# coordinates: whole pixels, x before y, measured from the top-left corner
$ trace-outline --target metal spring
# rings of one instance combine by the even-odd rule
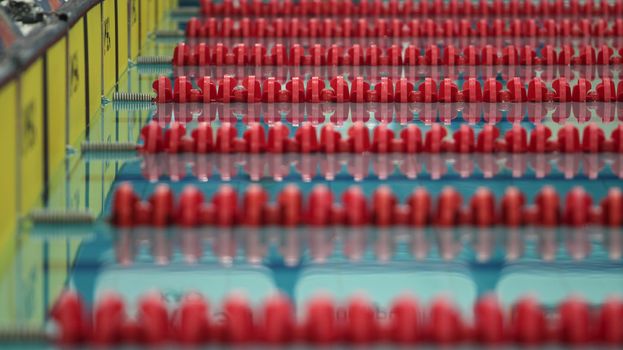
[[[160,65],[171,64],[172,60],[172,58],[171,57],[163,56],[139,56],[136,61],[137,64],[142,65]]]
[[[39,328],[25,327],[16,327],[12,328],[0,328],[0,342],[40,342],[47,341],[51,340],[52,336],[44,330]]]
[[[154,98],[151,94],[146,93],[128,92],[115,92],[112,97],[113,102],[152,102]]]
[[[183,31],[177,30],[159,30],[155,32],[155,36],[158,38],[179,38],[184,37],[185,33]]]
[[[82,153],[93,152],[133,152],[137,150],[138,144],[131,142],[84,142],[81,146]]]
[[[32,222],[36,224],[90,224],[94,222],[95,218],[92,214],[87,212],[73,211],[63,211],[43,210],[35,211],[30,214],[29,217]]]

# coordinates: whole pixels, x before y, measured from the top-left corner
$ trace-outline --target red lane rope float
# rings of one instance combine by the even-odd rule
[[[525,38],[540,37],[580,38],[585,37],[620,37],[623,33],[623,19],[606,20],[601,18],[591,19],[584,18],[575,20],[567,19],[556,20],[551,18],[540,20],[528,18],[499,19],[441,19],[377,18],[347,18],[343,19],[327,18],[262,18],[252,17],[234,18],[211,17],[201,20],[193,17],[187,24],[185,33],[187,38],[262,38],[266,37],[305,38],[408,38],[442,37],[447,38],[478,37],[520,37]]]
[[[619,81],[618,88],[611,78],[604,78],[594,88],[588,79],[580,78],[572,84],[565,78],[558,78],[553,81],[550,88],[547,83],[539,78],[525,79],[517,77],[510,78],[504,87],[502,83],[494,78],[485,79],[483,84],[475,78],[469,78],[464,81],[460,90],[456,81],[447,78],[439,81],[431,78],[415,81],[405,78],[394,80],[385,77],[375,84],[371,84],[360,76],[347,79],[342,76],[325,79],[315,76],[308,79],[300,77],[292,77],[285,82],[272,78],[261,79],[254,76],[249,76],[238,79],[232,76],[226,76],[221,78],[201,77],[195,79],[198,88],[194,88],[191,77],[182,76],[175,78],[173,85],[168,77],[161,76],[152,84],[156,95],[155,102],[160,103],[176,102],[181,103],[210,103],[214,102],[229,103],[258,103],[262,102],[317,103],[331,102],[340,103],[364,103],[368,102],[389,103],[450,103],[455,102],[476,103],[485,102],[489,103],[504,102],[518,103],[525,102],[610,102],[623,101],[623,81]]]
[[[623,153],[623,124],[619,124],[611,133],[608,140],[604,132],[595,122],[587,125],[581,134],[577,127],[569,123],[558,130],[556,141],[552,137],[554,133],[544,124],[537,124],[530,132],[517,123],[503,135],[494,125],[485,125],[477,134],[474,127],[464,124],[451,134],[445,127],[439,124],[432,124],[425,134],[417,125],[411,124],[396,132],[384,124],[376,125],[372,131],[362,122],[355,122],[343,136],[332,122],[319,128],[308,122],[302,123],[293,135],[285,124],[275,123],[266,129],[259,123],[250,123],[242,135],[238,135],[238,130],[231,123],[224,123],[214,130],[208,122],[201,122],[188,136],[184,123],[174,122],[165,130],[159,123],[152,121],[141,130],[142,145],[139,151],[150,154],[163,152],[172,153],[356,153],[444,153],[448,152],[463,153],[548,153],[552,152],[569,153],[585,152],[590,153],[608,152]]]
[[[302,317],[295,313],[295,307],[285,295],[277,294],[269,297],[256,307],[239,294],[231,294],[216,308],[226,316],[220,322],[211,315],[214,306],[198,293],[187,293],[173,311],[162,294],[155,292],[145,294],[139,298],[135,315],[129,315],[125,301],[122,296],[112,292],[102,295],[96,302],[92,311],[88,311],[79,295],[71,290],[61,294],[53,308],[51,316],[58,329],[57,341],[63,345],[86,344],[98,345],[133,344],[159,345],[169,343],[190,345],[207,344],[267,344],[271,345],[302,344],[328,345],[339,343],[363,345],[381,343],[409,345],[420,344],[442,344],[447,346],[468,343],[496,345],[513,344],[538,346],[550,343],[577,345],[595,344],[620,345],[623,341],[623,329],[621,325],[623,302],[618,298],[605,299],[597,309],[579,296],[571,296],[561,302],[553,311],[559,317],[548,317],[544,306],[532,297],[520,297],[512,306],[504,307],[493,294],[482,295],[474,304],[471,316],[465,315],[450,299],[438,296],[425,305],[408,295],[395,298],[386,312],[393,317],[379,318],[377,307],[363,296],[350,297],[345,303],[338,303],[328,296],[315,296],[308,301]],[[338,309],[343,311],[348,317],[338,318]]]
[[[434,0],[430,1],[370,0],[355,1],[351,0],[272,0],[268,1],[260,0],[245,0],[237,2],[233,0],[214,1],[210,0],[201,0],[200,5],[200,14],[207,16],[328,16],[334,17],[339,16],[420,16],[424,17],[439,16],[526,16],[532,17],[561,15],[586,17],[591,15],[612,16],[623,14],[623,3],[619,0],[610,1],[590,0],[585,1],[573,0],[568,1],[558,0],[548,0],[528,1],[512,0],[508,1],[500,0],[480,0],[476,2],[469,0]]]
[[[468,45],[462,49],[453,45],[429,45],[423,48],[412,45],[404,46],[395,44],[387,48],[374,44],[363,46],[356,44],[351,46],[315,44],[306,47],[299,44],[289,45],[289,50],[284,44],[274,44],[269,51],[265,45],[258,43],[251,46],[239,44],[232,47],[224,44],[211,45],[204,43],[193,45],[180,42],[174,50],[172,63],[177,66],[226,66],[230,65],[271,66],[390,66],[474,66],[513,65],[521,66],[544,65],[617,65],[622,63],[623,48],[614,48],[608,45],[583,45],[576,49],[571,45],[563,45],[558,48],[554,45],[546,45],[538,49],[531,45],[508,45],[504,47],[489,45]]]
[[[249,185],[241,198],[230,185],[222,185],[207,202],[203,194],[196,186],[186,186],[177,199],[168,185],[159,185],[147,201],[141,201],[130,183],[123,183],[115,190],[112,207],[111,222],[116,227],[133,227],[138,226],[167,227],[173,225],[190,228],[203,226],[226,227],[239,226],[258,227],[275,225],[289,227],[303,225],[317,227],[340,225],[351,227],[362,227],[366,226],[387,227],[402,225],[421,227],[433,226],[441,228],[462,226],[491,227],[498,225],[506,227],[535,226],[544,227],[601,225],[611,227],[623,226],[623,195],[619,189],[612,188],[597,207],[593,205],[593,198],[582,187],[576,187],[568,192],[563,205],[557,191],[551,187],[544,187],[536,196],[533,205],[527,205],[525,195],[518,189],[509,187],[498,202],[490,189],[481,188],[463,205],[462,196],[454,188],[446,187],[437,196],[436,200],[423,188],[415,188],[402,205],[389,187],[383,186],[377,188],[369,199],[359,186],[352,186],[343,192],[340,202],[336,202],[334,193],[325,185],[316,185],[305,198],[299,186],[289,184],[277,195],[274,203],[269,202],[269,193],[257,184]]]
[[[144,178],[152,182],[156,182],[166,176],[172,181],[193,177],[203,180],[214,179],[229,181],[239,176],[255,181],[272,178],[276,181],[283,181],[287,176],[298,175],[302,181],[317,179],[333,181],[339,176],[349,175],[355,180],[375,179],[386,180],[390,178],[437,180],[458,175],[462,178],[469,178],[473,176],[485,178],[530,178],[543,179],[551,175],[562,174],[567,181],[581,175],[592,179],[617,177],[623,180],[623,154],[595,153],[538,154],[476,153],[455,154],[451,153],[431,153],[409,154],[404,153],[348,154],[271,153],[255,154],[250,153],[242,154],[185,154],[162,153],[158,154],[142,154],[141,173]]]

